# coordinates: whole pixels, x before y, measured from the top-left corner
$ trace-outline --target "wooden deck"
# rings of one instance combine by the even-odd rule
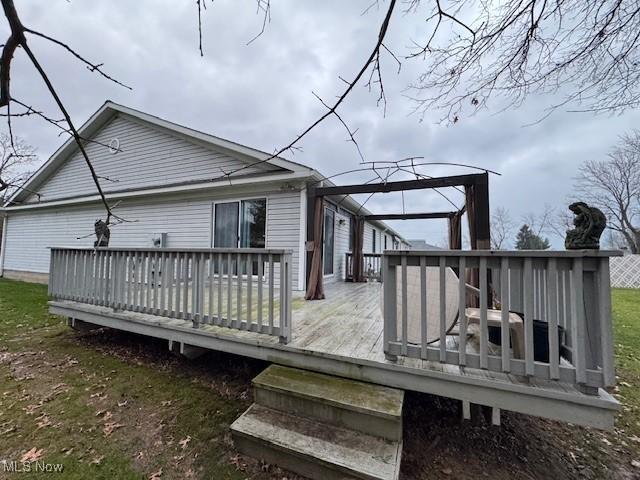
[[[165,339],[169,341],[261,359],[272,362],[414,391],[429,393],[489,406],[599,428],[611,428],[618,402],[601,388],[596,396],[585,394],[572,385],[554,381],[547,381],[405,357],[392,361],[386,359],[383,350],[383,320],[381,312],[381,283],[354,284],[341,282],[326,286],[327,299],[309,302],[294,296],[291,342],[280,344],[277,337],[211,325],[194,328],[192,321],[173,319],[69,301],[51,301],[50,308],[52,313],[95,324]],[[447,336],[447,348],[457,348],[457,336]],[[466,348],[473,348],[473,342],[469,341]]]

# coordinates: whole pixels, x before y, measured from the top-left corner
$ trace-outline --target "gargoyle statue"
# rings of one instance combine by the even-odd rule
[[[94,247],[108,247],[110,238],[110,231],[108,225],[103,220],[99,219],[94,223],[95,230],[95,234],[97,239],[94,243]]]
[[[569,205],[569,209],[576,215],[573,221],[575,228],[567,231],[565,242],[565,248],[569,250],[574,249],[600,249],[599,240],[606,226],[606,218],[602,211],[597,208],[588,206],[585,202],[576,202]]]

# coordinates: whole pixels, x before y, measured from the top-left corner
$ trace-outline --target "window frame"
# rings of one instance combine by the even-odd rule
[[[265,220],[265,249],[269,248],[268,234],[269,220],[269,197],[265,195],[258,195],[254,196],[230,198],[217,200],[212,202],[210,214],[211,221],[210,234],[210,248],[215,248],[215,209],[217,204],[232,203],[238,203],[238,216],[237,247],[231,247],[241,249],[250,248],[252,247],[240,247],[241,242],[240,239],[241,231],[242,201],[258,200],[265,200],[265,207],[266,211]]]
[[[323,254],[322,256],[323,262],[322,266],[323,270],[323,278],[329,278],[334,276],[336,270],[335,266],[335,262],[336,254],[335,256],[336,230],[335,226],[336,220],[336,214],[337,212],[333,209],[325,205],[323,215],[323,243],[322,241]],[[332,260],[331,264],[332,266],[331,273],[325,273],[325,268],[326,248],[326,228],[324,228],[326,224],[326,216],[327,212],[331,212],[333,219],[332,252]]]

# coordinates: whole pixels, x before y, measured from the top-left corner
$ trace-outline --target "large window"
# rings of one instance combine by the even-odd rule
[[[214,237],[213,246],[219,248],[264,248],[266,244],[266,199],[252,199],[232,202],[216,203],[214,207]]]
[[[323,261],[323,271],[325,275],[330,275],[334,273],[334,242],[335,212],[329,209],[325,209],[324,220],[324,235],[323,242],[324,246]]]

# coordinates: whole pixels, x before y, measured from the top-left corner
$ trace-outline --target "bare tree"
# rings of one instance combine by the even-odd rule
[[[413,86],[418,112],[425,113],[435,108],[445,109],[444,119],[454,122],[464,113],[472,113],[486,106],[491,98],[497,95],[507,100],[507,106],[518,105],[532,92],[558,93],[562,100],[549,106],[551,111],[559,106],[572,105],[579,110],[617,112],[640,104],[640,4],[635,0],[557,0],[551,1],[523,0],[410,0],[407,11],[425,16],[425,34],[414,40],[415,50],[410,57],[427,60],[428,65]]]
[[[4,205],[6,201],[16,190],[21,188],[24,183],[32,173],[31,167],[36,163],[37,159],[34,148],[21,139],[17,137],[13,140],[13,145],[11,138],[5,133],[0,133],[0,206]]]
[[[509,247],[508,240],[513,237],[513,232],[516,225],[515,221],[512,218],[507,208],[499,207],[494,210],[491,216],[491,222],[490,226],[491,232],[491,241],[492,249],[500,250]]]
[[[542,237],[543,236],[547,236],[553,233],[557,233],[554,227],[555,218],[557,214],[556,210],[550,204],[544,204],[542,211],[538,212],[529,212],[521,216],[522,223],[528,226],[534,235]]]
[[[607,248],[615,249],[620,250],[628,249],[629,247],[623,235],[619,232],[609,229],[607,229],[604,236],[603,243]]]
[[[605,160],[591,160],[584,162],[580,168],[576,181],[577,196],[587,203],[601,209],[608,219],[608,228],[622,235],[631,253],[640,253],[640,131],[636,131],[622,136],[618,145],[614,147]]]

